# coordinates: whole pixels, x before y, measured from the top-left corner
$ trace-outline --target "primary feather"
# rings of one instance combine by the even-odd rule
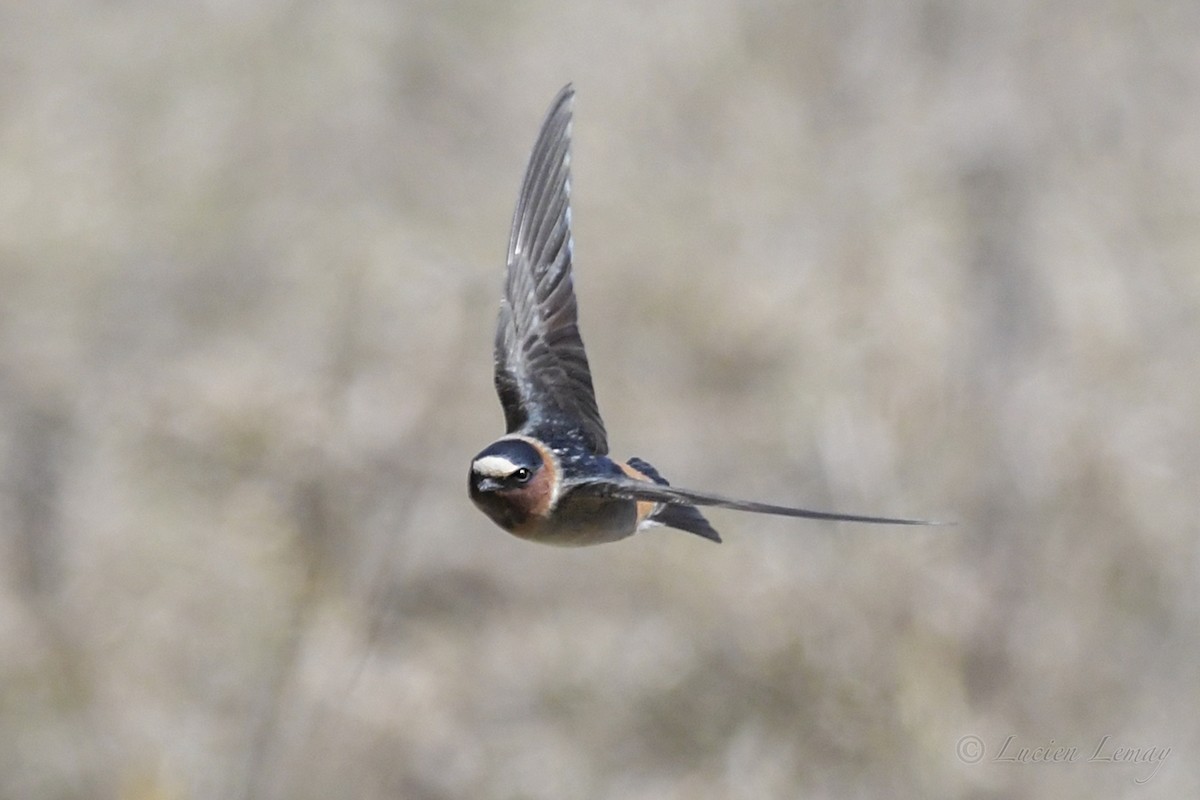
[[[495,346],[495,384],[504,411],[509,434],[534,425],[559,424],[579,430],[592,453],[607,454],[606,433],[595,398],[589,367],[578,327],[578,310],[573,288],[570,194],[570,146],[573,88],[568,84],[555,99],[539,133],[526,171],[512,225],[508,253],[505,292],[500,311]]]

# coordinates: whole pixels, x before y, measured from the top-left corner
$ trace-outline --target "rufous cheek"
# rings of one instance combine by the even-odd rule
[[[505,492],[505,497],[516,507],[520,509],[522,518],[544,518],[549,514],[552,508],[554,496],[554,489],[553,482],[556,476],[553,469],[544,468],[539,470],[527,484],[519,489]]]

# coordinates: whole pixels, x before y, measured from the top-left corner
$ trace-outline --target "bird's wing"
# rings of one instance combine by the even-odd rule
[[[949,523],[901,518],[880,517],[809,510],[730,498],[719,495],[648,482],[624,476],[585,477],[572,480],[569,486],[564,485],[563,490],[577,491],[585,494],[639,501],[651,501],[669,504],[696,506],[715,506],[750,512],[799,518],[879,524],[906,525],[941,525]]]
[[[569,202],[570,178],[570,147],[573,89],[569,83],[556,97],[543,124],[530,157],[513,220],[508,252],[505,292],[500,311],[495,346],[495,383],[510,434],[527,425],[548,421],[564,423],[579,430],[594,453],[607,453],[606,434],[595,397],[584,347],[578,328],[576,299],[573,291],[571,216]]]

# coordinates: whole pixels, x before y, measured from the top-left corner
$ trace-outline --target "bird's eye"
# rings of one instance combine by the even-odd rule
[[[531,478],[532,474],[530,469],[522,467],[513,472],[511,478],[518,483],[525,483]]]

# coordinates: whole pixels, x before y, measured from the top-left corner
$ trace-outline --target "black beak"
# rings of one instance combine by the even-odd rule
[[[502,487],[502,483],[494,478],[486,477],[480,477],[476,484],[477,491],[484,493],[496,491]]]

